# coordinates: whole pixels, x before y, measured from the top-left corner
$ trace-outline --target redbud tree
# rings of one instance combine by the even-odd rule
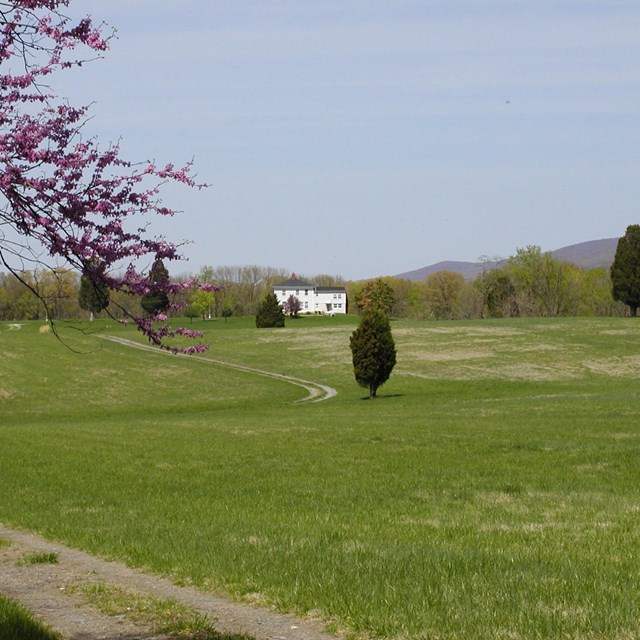
[[[193,283],[177,284],[167,279],[151,280],[150,267],[159,260],[168,261],[180,259],[179,247],[160,236],[151,235],[148,228],[155,216],[172,216],[175,212],[161,203],[160,192],[163,185],[174,182],[197,188],[190,163],[178,168],[171,164],[159,166],[150,161],[134,163],[122,158],[118,144],[99,145],[96,139],[87,135],[88,106],[72,106],[51,88],[54,77],[103,54],[108,48],[112,34],[89,18],[73,22],[63,13],[72,0],[0,0],[0,263],[18,277],[29,267],[42,267],[50,259],[74,268],[100,290],[118,291],[135,296],[163,293],[169,297]],[[168,325],[163,311],[149,317],[130,317],[153,344],[166,348],[188,352],[205,350],[204,344],[177,349],[169,345],[175,336],[200,337],[199,333]]]

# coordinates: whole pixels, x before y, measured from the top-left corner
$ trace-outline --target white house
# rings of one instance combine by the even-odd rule
[[[296,297],[301,303],[300,313],[325,314],[346,314],[348,309],[346,288],[338,286],[334,287],[318,286],[298,279],[294,272],[288,280],[275,284],[273,289],[280,305],[284,305],[290,296]]]

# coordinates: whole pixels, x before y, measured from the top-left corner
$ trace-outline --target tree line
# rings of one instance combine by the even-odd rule
[[[372,296],[378,305],[381,295],[385,302],[380,305],[391,317],[435,320],[513,317],[612,316],[628,315],[628,309],[622,301],[614,299],[610,269],[603,267],[582,270],[571,263],[559,260],[549,252],[542,252],[539,246],[530,246],[517,250],[515,255],[506,260],[494,259],[483,259],[483,271],[474,279],[466,282],[461,274],[444,270],[433,273],[418,282],[392,277],[384,277],[364,282],[350,283],[348,290],[352,310],[362,311],[370,306]]]
[[[321,274],[306,279],[320,286],[346,286],[351,313],[360,313],[372,305],[372,298],[390,317],[432,320],[512,317],[613,316],[629,315],[629,302],[619,293],[621,278],[617,279],[617,288],[613,287],[611,270],[603,267],[582,269],[542,251],[539,246],[527,246],[506,260],[484,260],[482,272],[473,280],[467,282],[458,272],[438,271],[417,282],[393,277],[382,277],[367,281],[345,282],[341,276]],[[178,292],[172,301],[182,307],[179,314],[203,319],[222,317],[255,315],[260,304],[276,283],[288,277],[288,272],[277,268],[249,265],[245,266],[205,266],[196,274],[185,274],[170,279],[177,284],[195,279],[206,286]],[[79,303],[81,279],[77,272],[69,269],[27,271],[21,274],[22,282],[13,274],[0,273],[0,320],[46,319],[47,313],[58,319],[73,319],[89,316]],[[142,298],[109,291],[109,313],[115,318],[146,315]],[[624,237],[620,243],[628,253],[628,241]]]
[[[171,302],[180,308],[174,315],[205,319],[220,317],[255,315],[260,303],[273,288],[274,284],[287,278],[290,272],[279,268],[250,265],[238,266],[203,266],[197,274],[187,273],[169,278],[175,285],[195,281],[200,286],[177,291],[172,295]],[[63,320],[90,317],[91,310],[80,304],[82,285],[81,273],[71,269],[58,268],[23,271],[18,274],[0,272],[0,320],[21,320],[53,318]],[[136,296],[126,295],[118,291],[108,290],[108,312],[114,319],[148,316],[143,295]],[[321,286],[336,286],[344,284],[342,277],[326,274],[318,274],[307,279]]]

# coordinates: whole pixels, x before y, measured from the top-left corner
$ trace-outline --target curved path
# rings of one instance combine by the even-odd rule
[[[297,403],[318,402],[326,400],[337,395],[337,391],[333,388],[319,383],[309,381],[295,377],[263,370],[247,366],[191,354],[190,355],[170,352],[156,347],[131,340],[110,335],[103,335],[102,338],[130,347],[162,354],[175,357],[184,357],[212,364],[283,381],[303,388],[308,392],[307,396],[295,402]]]

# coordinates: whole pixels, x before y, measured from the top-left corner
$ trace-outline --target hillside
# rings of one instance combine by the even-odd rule
[[[609,267],[614,259],[618,238],[609,238],[584,242],[564,247],[550,252],[553,256],[560,260],[570,262],[581,268]],[[460,273],[467,280],[471,280],[487,268],[482,262],[443,261],[411,271],[395,275],[394,277],[410,280],[420,280],[435,272],[445,270]],[[500,267],[501,262],[494,265]]]

